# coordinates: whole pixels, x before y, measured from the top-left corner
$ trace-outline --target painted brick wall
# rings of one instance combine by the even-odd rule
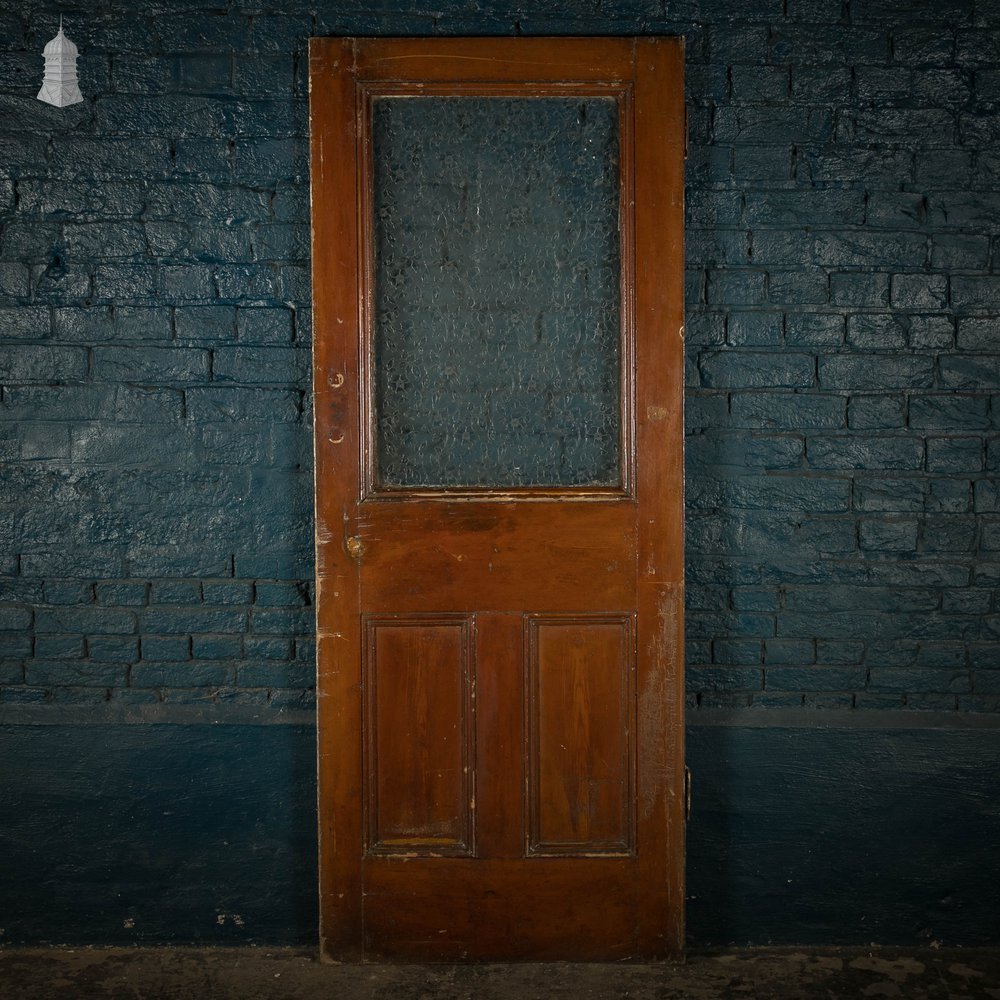
[[[696,776],[688,858],[689,930],[693,942],[996,942],[997,742],[1000,720],[1000,307],[1000,0],[444,0],[438,3],[159,0],[129,8],[86,0],[70,5],[8,0],[0,7],[0,756],[2,941],[28,943],[312,942],[316,940],[311,518],[306,37],[316,34],[685,34],[688,45],[688,536],[689,762]],[[44,47],[62,13],[79,49],[84,103],[61,111],[36,102]]]
[[[1000,246],[1000,3],[977,0],[898,2],[822,0],[455,4],[146,4],[136,13],[83,2],[67,10],[66,31],[79,45],[83,104],[59,110],[36,101],[43,45],[56,30],[58,7],[12,2],[0,14],[0,536],[0,704],[183,701],[309,707],[312,666],[306,37],[326,33],[684,33],[689,47],[688,327],[689,680],[692,706],[908,707],[993,712],[1000,708],[1000,613],[993,596],[1000,573],[1000,351],[997,325]]]
[[[1000,384],[998,308],[1000,136],[995,65],[1000,39],[997,4],[788,2],[751,23],[711,23],[689,70],[692,151],[689,163],[688,311],[689,684],[698,705],[995,711],[1000,707],[1000,618],[996,613]]]

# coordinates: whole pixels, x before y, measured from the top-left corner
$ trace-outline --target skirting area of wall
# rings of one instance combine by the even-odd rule
[[[4,899],[0,944],[311,944],[316,941],[315,730],[307,712],[259,725],[250,717],[176,709],[154,721],[142,714],[96,723],[49,712],[33,721],[22,710],[18,718],[0,718],[0,795],[6,817],[0,828],[0,898]],[[802,713],[703,715],[688,727],[688,761],[694,776],[693,810],[688,839],[688,927],[690,945],[802,943],[996,944],[1000,885],[988,876],[1000,843],[1000,726],[985,717],[895,716],[861,712],[804,718]]]

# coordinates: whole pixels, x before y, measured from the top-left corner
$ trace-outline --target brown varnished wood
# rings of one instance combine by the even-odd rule
[[[494,611],[511,610],[624,610],[634,607],[635,570],[633,552],[636,538],[635,506],[632,502],[586,503],[516,503],[415,501],[363,504],[358,515],[358,529],[365,539],[363,601],[369,611],[428,610]]]
[[[411,860],[373,858],[366,866],[366,954],[373,959],[389,957],[409,961],[528,960],[593,960],[597,955],[610,962],[638,958],[635,934],[638,916],[635,892],[622,890],[631,883],[635,862],[626,858],[587,859],[581,871],[579,859],[542,857],[512,865],[510,861],[478,859]]]
[[[520,859],[524,852],[524,805],[523,715],[521,701],[508,695],[512,687],[523,685],[523,660],[510,652],[521,649],[524,621],[521,614],[481,613],[477,615],[476,714],[478,742],[483,751],[477,756],[475,788],[477,842],[477,857],[485,859],[495,858]]]
[[[348,554],[344,539],[352,536],[358,490],[359,433],[357,380],[358,306],[358,239],[356,206],[357,164],[351,150],[355,133],[354,88],[348,70],[353,60],[353,45],[348,39],[313,40],[310,45],[310,93],[312,221],[312,279],[315,335],[313,342],[313,382],[315,417],[316,539],[317,584],[316,588],[320,951],[323,958],[353,959],[362,957],[361,662],[360,598],[358,565]]]
[[[358,39],[357,56],[357,78],[362,81],[412,81],[434,83],[470,81],[529,83],[551,82],[569,87],[575,82],[616,81],[631,79],[634,41],[627,38],[496,38],[433,39]]]
[[[321,949],[327,959],[404,957],[409,960],[658,958],[680,955],[683,947],[683,758],[682,673],[683,47],[678,39],[313,39],[311,77],[316,443]],[[610,93],[619,101],[622,129],[622,484],[613,490],[379,491],[372,475],[370,186],[366,107],[377,93],[516,94]],[[367,662],[409,662],[415,675],[387,696],[382,667],[362,686],[364,650]],[[452,770],[460,747],[469,768],[467,784],[428,781],[427,770]],[[414,761],[391,741],[396,730],[411,734]],[[576,650],[568,626],[597,629]],[[467,731],[433,746],[433,734],[450,726]],[[446,630],[460,620],[467,638],[457,643]],[[584,792],[587,782],[610,782],[595,798]],[[455,822],[456,804],[468,801],[465,819]],[[390,641],[378,646],[378,622]],[[413,634],[392,625],[415,622]]]
[[[472,778],[475,769],[473,695],[473,622],[470,616],[412,616],[367,617],[363,672],[365,753],[364,760],[367,843],[368,853],[443,855],[463,855],[473,853]]]
[[[635,154],[637,215],[636,226],[637,429],[639,521],[638,574],[638,850],[642,901],[639,908],[638,947],[642,954],[679,955],[684,947],[684,823],[683,636],[683,176],[684,166],[683,39],[639,38],[636,49]]]
[[[633,685],[634,651],[631,615],[530,615],[525,618],[526,689],[525,754],[527,765],[527,850],[530,855],[580,855],[633,853],[633,761],[634,704]]]

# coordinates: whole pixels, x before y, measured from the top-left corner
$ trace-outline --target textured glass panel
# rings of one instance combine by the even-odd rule
[[[618,106],[614,98],[381,97],[373,103],[375,287],[374,343],[377,486],[405,487],[618,485],[620,415],[619,157]]]

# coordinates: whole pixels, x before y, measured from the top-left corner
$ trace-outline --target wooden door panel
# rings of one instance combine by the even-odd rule
[[[528,824],[527,847],[529,855],[591,855],[633,852],[633,747],[634,717],[632,616],[595,614],[571,616],[531,615],[525,619],[525,651],[527,682],[525,696]]]
[[[391,618],[367,617],[363,681],[366,711],[363,725],[366,736],[364,771],[367,813],[367,852],[440,856],[472,854],[474,842],[472,783],[475,762],[473,702],[473,620],[467,616],[398,616]]]
[[[439,861],[374,858],[366,868],[365,951],[371,958],[392,957],[404,960],[442,961],[493,960],[593,960],[596,954],[609,962],[638,957],[639,904],[634,893],[621,891],[631,878],[631,862],[623,858],[605,858],[589,861],[586,876],[574,870],[578,858],[536,858],[515,870],[504,860],[450,859]],[[591,905],[575,904],[582,892]]]
[[[635,548],[637,533],[635,504],[629,501],[563,504],[556,502],[523,503],[457,502],[419,500],[406,503],[370,502],[360,510],[352,528],[363,540],[363,599],[368,610],[379,612],[461,610],[571,611],[606,608],[634,608],[635,564],[625,553]]]

